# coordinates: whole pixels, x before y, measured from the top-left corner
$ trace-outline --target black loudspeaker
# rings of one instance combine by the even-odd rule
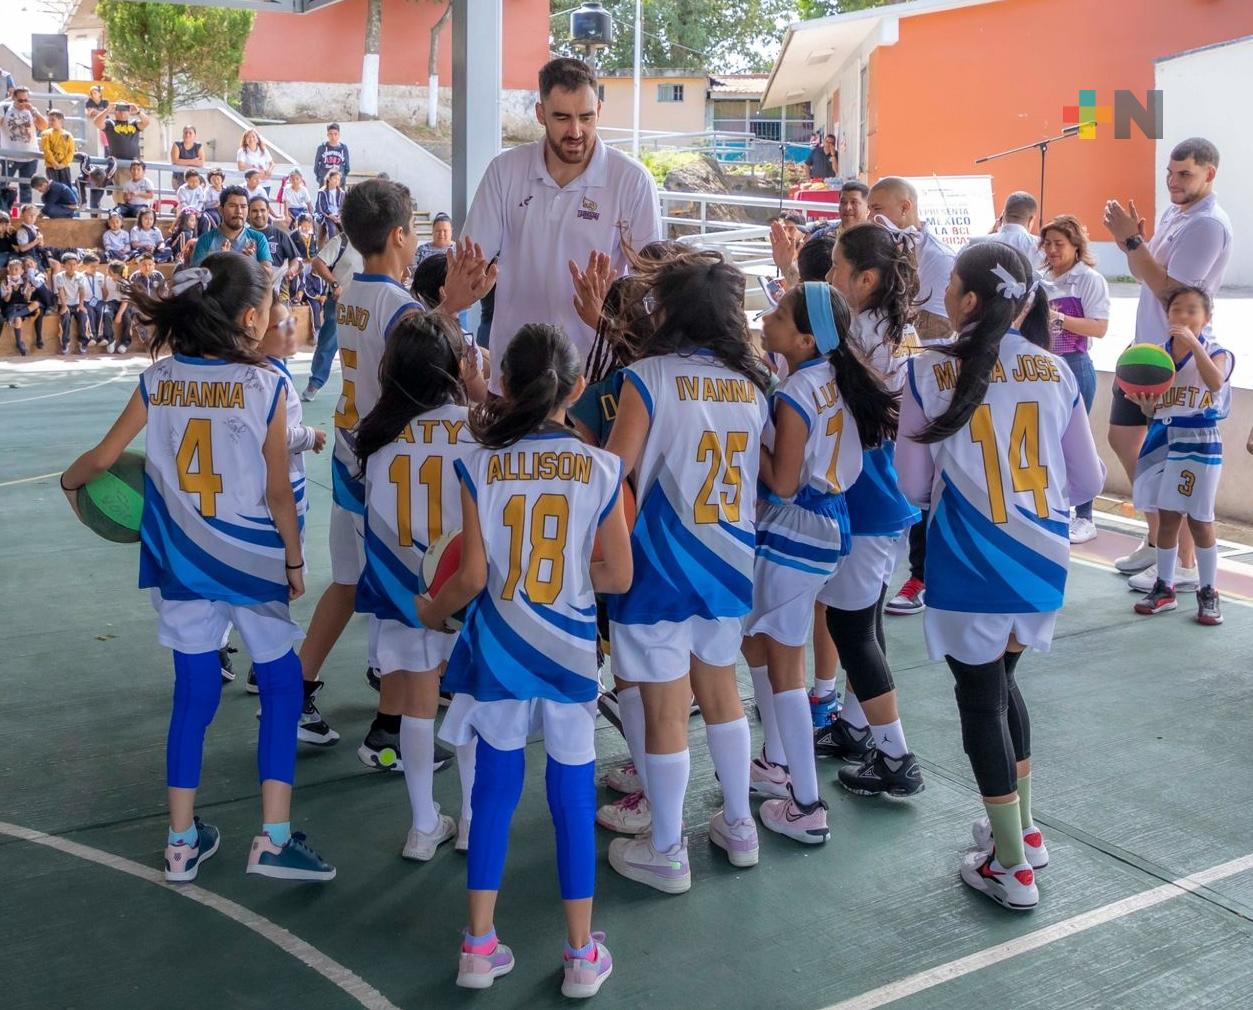
[[[64,34],[32,34],[31,67],[32,78],[37,81],[50,81],[61,82],[69,79],[68,36]]]

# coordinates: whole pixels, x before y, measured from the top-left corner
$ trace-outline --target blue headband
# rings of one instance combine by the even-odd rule
[[[818,349],[824,355],[831,353],[839,346],[840,339],[836,326],[831,305],[830,288],[827,283],[810,281],[803,284],[807,312]]]

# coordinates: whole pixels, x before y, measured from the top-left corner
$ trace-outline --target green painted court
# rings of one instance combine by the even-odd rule
[[[1123,582],[1097,563],[1077,559],[1052,655],[1025,657],[1018,674],[1034,721],[1034,804],[1053,862],[1040,876],[1040,909],[1017,917],[965,888],[955,870],[980,807],[961,744],[949,672],[926,658],[919,618],[888,618],[889,648],[911,747],[925,763],[927,791],[908,804],[863,799],[832,784],[837,766],[818,764],[833,831],[826,847],[808,849],[762,830],[761,865],[737,872],[705,840],[706,822],[720,801],[698,720],[692,722],[693,777],[687,805],[694,883],[691,893],[671,898],[618,878],[602,859],[595,928],[606,930],[616,971],[594,1003],[600,1008],[857,1008],[1030,1010],[1253,1007],[1253,610],[1228,592],[1224,627],[1206,630],[1190,621],[1191,595],[1170,616],[1136,618]],[[427,865],[399,859],[409,811],[401,776],[366,770],[353,753],[370,722],[376,698],[364,682],[365,621],[354,622],[323,671],[322,711],[344,739],[329,750],[301,749],[293,823],[339,868],[336,881],[321,887],[245,877],[246,847],[259,822],[255,757],[257,699],[229,684],[207,742],[199,812],[222,830],[222,847],[191,888],[159,882],[165,833],[164,746],[172,683],[171,656],[156,644],[152,610],[136,585],[137,549],[100,541],[76,523],[58,491],[56,473],[96,440],[130,394],[140,364],[104,362],[84,368],[0,369],[0,569],[5,647],[0,676],[0,1000],[5,1010],[202,1007],[393,1008],[559,1006],[561,919],[540,744],[531,744],[528,789],[516,817],[497,927],[517,955],[517,970],[483,994],[453,986],[464,907],[464,858],[447,846]],[[328,456],[310,457],[309,590],[294,611],[305,622],[327,580]],[[436,797],[454,814],[460,801],[455,770],[436,776]],[[1131,539],[1111,527],[1084,549],[1108,558]],[[606,762],[626,753],[622,739],[606,724],[598,739]],[[307,423],[329,426],[333,397],[306,406]],[[1017,995],[1011,1008],[997,1003],[1009,978]]]

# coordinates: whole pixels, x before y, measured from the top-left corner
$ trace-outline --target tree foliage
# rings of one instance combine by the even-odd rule
[[[796,9],[801,20],[806,20],[863,10],[870,8],[889,5],[904,0],[796,0]]]
[[[99,0],[97,12],[106,29],[106,68],[110,77],[141,95],[159,118],[168,120],[178,106],[209,97],[233,96],[237,92],[245,46],[255,19],[252,11],[123,0]]]

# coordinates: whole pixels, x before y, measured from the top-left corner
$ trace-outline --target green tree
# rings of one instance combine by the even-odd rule
[[[642,12],[643,30],[642,61],[647,68],[689,68],[727,73],[768,71],[772,64],[775,46],[784,28],[795,16],[795,0],[644,0]],[[614,23],[614,44],[597,58],[599,69],[630,69],[633,60],[635,0],[602,0]],[[554,52],[566,55],[579,55],[570,44],[569,16],[551,19],[551,46]]]
[[[160,120],[168,121],[178,106],[209,97],[233,96],[237,94],[244,49],[255,19],[252,11],[121,0],[99,0],[97,12],[106,29],[106,67],[110,77],[141,95]]]
[[[806,20],[863,10],[870,8],[889,5],[904,0],[796,0],[796,9],[800,20]]]

